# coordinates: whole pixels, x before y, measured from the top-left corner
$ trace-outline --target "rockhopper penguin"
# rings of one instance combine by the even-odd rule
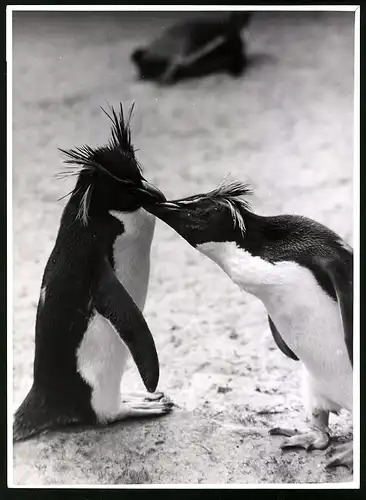
[[[230,278],[243,290],[259,298],[267,309],[270,328],[275,341],[284,354],[295,360],[299,360],[303,363],[306,392],[305,402],[309,412],[310,422],[310,432],[300,433],[284,429],[274,429],[270,433],[289,436],[280,447],[303,447],[308,450],[326,448],[331,440],[328,426],[329,412],[337,412],[343,408],[352,412],[353,370],[353,249],[336,234],[328,228],[308,218],[292,215],[265,217],[253,213],[245,197],[251,193],[249,186],[238,182],[223,185],[208,193],[145,207],[175,230],[194,247],[219,265]],[[328,466],[342,465],[353,466],[353,448],[350,442],[342,451],[329,462]]]
[[[130,121],[133,105],[126,121],[121,104],[119,114],[112,108],[108,115],[112,122],[111,139],[107,145],[95,148],[85,146],[65,151],[70,170],[64,174],[77,176],[77,181],[63,212],[55,245],[45,268],[37,311],[33,384],[27,396],[15,413],[13,427],[13,441],[25,439],[42,431],[70,424],[106,424],[129,417],[139,417],[163,414],[171,410],[172,404],[162,393],[154,393],[159,380],[159,362],[153,338],[142,314],[148,289],[150,248],[154,231],[155,217],[140,207],[144,202],[165,201],[163,194],[144,179],[130,137]],[[120,385],[130,351],[149,394],[141,392],[120,397]]]

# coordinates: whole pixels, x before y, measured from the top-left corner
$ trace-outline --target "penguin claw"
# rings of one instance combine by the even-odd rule
[[[281,449],[294,448],[298,447],[303,448],[307,451],[318,449],[322,450],[328,447],[330,440],[330,436],[326,432],[318,431],[312,431],[295,435],[285,440],[281,445]]]
[[[290,448],[304,448],[307,452],[315,449],[325,449],[329,445],[330,439],[330,435],[326,432],[318,430],[313,430],[308,432],[300,433],[298,431],[278,428],[274,428],[268,432],[272,435],[283,435],[288,437],[288,439],[285,439],[280,446],[282,450]]]
[[[133,392],[124,394],[123,397],[122,402],[125,403],[133,402],[137,400],[140,401],[144,401],[148,402],[157,401],[163,400],[164,398],[169,399],[163,392],[158,392],[150,393],[141,391],[139,392]]]
[[[289,437],[291,437],[299,433],[297,429],[288,429],[277,427],[269,430],[269,434],[272,435],[279,435]]]
[[[161,411],[166,413],[172,410],[173,404],[172,402],[161,402],[161,401],[154,403],[156,402],[148,402],[142,401],[142,402],[131,405],[131,408],[135,410],[161,410]]]
[[[161,392],[149,394],[141,393],[132,393],[125,396],[122,402],[121,415],[132,417],[143,417],[153,415],[159,415],[166,414],[172,411],[174,404],[167,395]]]
[[[339,466],[344,466],[348,468],[352,473],[353,469],[353,443],[346,443],[345,445],[338,447],[338,452],[328,461],[326,465],[326,469],[335,468]]]
[[[145,397],[145,400],[148,401],[159,401],[163,399],[164,399],[165,395],[163,392],[157,392],[149,394],[148,393]]]

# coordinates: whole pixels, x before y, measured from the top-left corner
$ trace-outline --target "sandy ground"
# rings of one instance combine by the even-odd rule
[[[109,125],[99,105],[136,102],[137,108],[132,126],[133,137],[146,177],[159,186],[169,198],[211,189],[228,174],[251,183],[255,191],[253,206],[260,214],[301,213],[326,224],[352,244],[353,62],[353,15],[349,13],[257,14],[247,35],[253,65],[245,76],[235,80],[223,74],[164,88],[138,82],[128,56],[133,48],[150,39],[176,19],[176,14],[154,15],[118,14],[61,15],[16,13],[14,22],[13,91],[14,363],[14,410],[31,386],[36,305],[44,266],[53,246],[64,202],[55,201],[73,187],[70,181],[57,181],[53,175],[62,169],[58,147],[67,148],[81,144],[100,145],[107,139]],[[151,279],[145,315],[156,341],[161,363],[160,387],[180,406],[170,415],[157,420],[122,423],[109,429],[58,433],[16,445],[14,449],[14,479],[17,484],[223,483],[318,482],[350,481],[351,476],[345,468],[329,473],[324,471],[326,452],[280,452],[280,439],[267,436],[272,424],[300,425],[303,420],[299,364],[286,358],[274,345],[262,303],[240,291],[219,268],[188,246],[179,236],[158,220],[152,251]],[[351,433],[350,416],[332,417],[331,425],[336,440]],[[143,389],[136,369],[131,363],[121,388]]]

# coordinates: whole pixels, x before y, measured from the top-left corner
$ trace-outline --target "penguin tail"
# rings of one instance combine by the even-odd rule
[[[37,411],[37,403],[33,387],[23,402],[15,413],[13,424],[13,442],[16,442],[28,439],[38,434],[49,427],[48,422],[42,416],[42,411],[40,406],[40,411]]]
[[[42,432],[43,428],[37,428],[33,425],[31,421],[19,415],[15,415],[13,425],[13,443],[26,440]]]
[[[76,416],[76,412],[68,412],[58,411],[57,404],[52,404],[41,394],[32,387],[29,393],[15,413],[13,424],[13,443],[23,441],[33,437],[45,431],[72,424],[76,424],[83,423],[81,418]]]

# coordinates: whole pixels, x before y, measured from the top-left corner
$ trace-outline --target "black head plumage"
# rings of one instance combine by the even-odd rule
[[[142,206],[143,202],[157,200],[161,201],[165,200],[164,195],[145,180],[142,174],[142,168],[135,155],[136,151],[131,141],[131,133],[130,124],[134,107],[134,103],[130,108],[127,119],[124,118],[123,107],[121,103],[118,112],[110,106],[110,114],[102,108],[102,110],[112,122],[111,137],[106,145],[93,148],[88,145],[73,148],[68,150],[59,149],[67,157],[64,161],[69,170],[57,174],[59,178],[77,176],[77,182],[71,193],[70,202],[78,202],[79,208],[77,217],[86,225],[90,214],[112,210],[133,211]]]
[[[242,238],[246,232],[246,218],[251,212],[250,204],[246,198],[252,191],[249,185],[238,181],[230,182],[224,181],[221,185],[209,192],[175,200],[145,206],[145,208],[168,224],[180,234],[193,246],[209,241],[231,241],[236,238]]]
[[[225,179],[219,186],[206,193],[195,195],[171,202],[177,206],[189,208],[193,212],[197,210],[203,214],[211,211],[215,207],[220,210],[229,211],[232,217],[234,227],[238,227],[243,234],[245,230],[243,214],[251,210],[250,204],[246,197],[253,194],[251,187],[247,184],[237,181],[227,182]]]
[[[101,109],[112,122],[111,133],[111,137],[107,145],[95,148],[85,145],[67,150],[58,148],[68,158],[63,162],[74,167],[72,172],[62,172],[61,175],[78,175],[82,173],[88,173],[99,172],[104,174],[119,182],[127,184],[132,183],[142,175],[142,168],[135,156],[135,150],[131,141],[131,133],[130,124],[134,108],[133,102],[128,114],[127,120],[125,120],[122,103],[118,114],[112,106],[110,115],[102,106]]]

